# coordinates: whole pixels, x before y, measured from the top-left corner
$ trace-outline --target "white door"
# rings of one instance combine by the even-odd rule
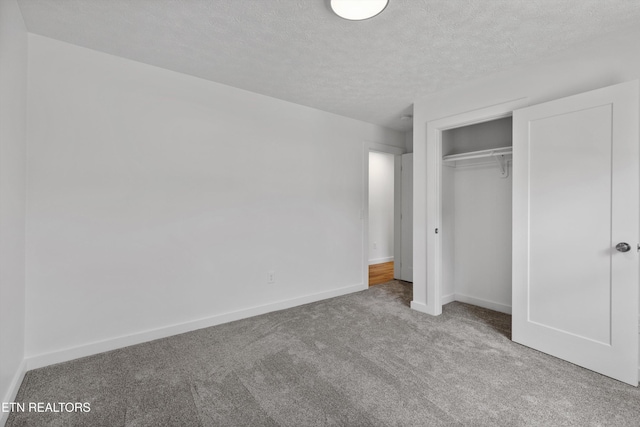
[[[402,180],[401,213],[401,256],[400,279],[409,282],[413,282],[413,153],[402,155]]]
[[[517,342],[635,386],[638,382],[638,356],[639,194],[638,83],[629,82],[514,111],[513,172],[513,340]]]

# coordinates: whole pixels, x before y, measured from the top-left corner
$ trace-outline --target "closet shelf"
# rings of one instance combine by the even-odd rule
[[[456,161],[473,159],[508,155],[512,154],[512,147],[500,147],[502,148],[497,148],[477,151],[458,154],[448,155],[443,157],[443,162],[454,162]]]
[[[444,156],[442,161],[446,164],[451,164],[455,167],[457,161],[474,159],[485,158],[493,158],[496,162],[500,170],[500,176],[504,178],[508,177],[508,163],[504,156],[512,154],[512,147],[500,147],[502,148],[497,148],[464,153]]]

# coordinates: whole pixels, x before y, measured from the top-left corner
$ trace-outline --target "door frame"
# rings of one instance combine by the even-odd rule
[[[397,162],[397,167],[399,171],[396,175],[400,185],[396,185],[396,190],[400,194],[400,198],[396,207],[396,213],[399,217],[400,221],[396,223],[398,236],[396,236],[397,253],[399,254],[400,262],[394,263],[394,274],[397,279],[413,283],[413,156],[413,152],[408,152],[404,154],[396,157]],[[406,255],[403,251],[407,245],[403,244],[405,234],[404,227],[406,223],[410,229],[410,253]],[[405,180],[405,156],[411,156],[411,163],[409,179]],[[405,211],[405,200],[410,200],[411,221],[405,221],[404,215]],[[403,274],[403,270],[407,262],[407,258],[411,258],[411,274],[410,280],[406,280],[410,277]],[[411,183],[411,193],[405,192],[405,186]]]
[[[401,155],[406,153],[406,149],[402,147],[392,146],[368,141],[364,141],[362,153],[363,171],[363,193],[361,213],[361,217],[363,226],[362,231],[362,268],[361,272],[362,276],[363,289],[368,289],[369,285],[369,152],[378,152],[394,155],[394,268],[397,238],[397,234],[399,227],[399,218],[396,214],[399,208],[399,200],[400,195],[397,189],[398,175],[399,171],[398,162]]]
[[[442,218],[442,132],[451,129],[485,122],[511,116],[514,110],[528,106],[529,98],[519,98],[514,100],[426,122],[426,156],[427,160],[426,211],[426,237],[414,235],[414,286],[426,286],[426,303],[413,300],[410,308],[436,316],[442,314],[442,271],[443,267],[442,242],[435,230],[441,228]],[[426,266],[419,248],[423,243],[426,247]],[[424,276],[415,274],[417,266],[422,266]],[[416,277],[426,277],[426,283],[416,283]],[[417,229],[416,224],[418,217],[414,206],[414,230]],[[414,200],[416,189],[420,188],[414,180]]]

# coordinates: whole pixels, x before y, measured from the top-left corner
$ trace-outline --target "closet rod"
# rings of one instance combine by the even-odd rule
[[[455,161],[472,159],[488,157],[497,156],[507,155],[512,154],[512,147],[504,147],[498,148],[464,153],[458,154],[448,155],[443,157],[443,161],[448,162],[455,162]]]

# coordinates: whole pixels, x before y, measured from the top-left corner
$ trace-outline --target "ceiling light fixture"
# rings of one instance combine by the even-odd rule
[[[381,13],[386,7],[389,0],[331,0],[331,7],[336,14],[341,17],[348,20],[356,20],[354,21],[369,19]]]

